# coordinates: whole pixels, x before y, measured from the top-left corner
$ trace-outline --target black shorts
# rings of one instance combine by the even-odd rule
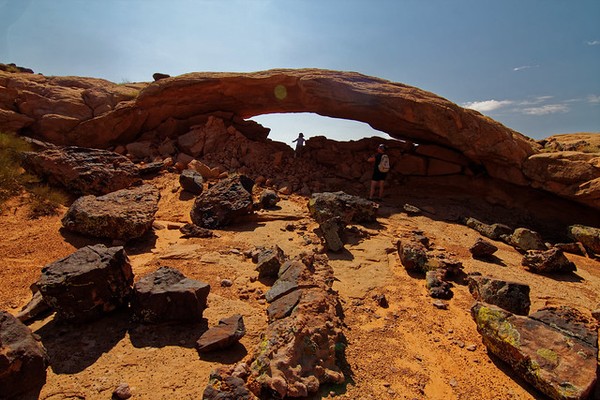
[[[373,172],[372,179],[372,181],[382,181],[386,179],[387,173],[382,172],[375,168]]]

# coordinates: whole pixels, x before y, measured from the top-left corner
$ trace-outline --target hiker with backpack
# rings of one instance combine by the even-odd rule
[[[387,175],[390,169],[389,157],[386,153],[386,147],[384,144],[380,144],[377,149],[377,153],[369,158],[368,161],[374,164],[374,168],[371,182],[369,199],[380,200],[383,198],[384,190],[384,182]],[[374,198],[376,187],[379,186],[379,198]]]

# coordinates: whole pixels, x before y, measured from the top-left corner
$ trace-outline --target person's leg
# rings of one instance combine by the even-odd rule
[[[384,180],[381,180],[379,183],[379,197],[382,198],[383,198],[384,192]]]
[[[370,190],[369,199],[372,199],[374,195],[377,183],[377,182],[372,180],[371,183]]]

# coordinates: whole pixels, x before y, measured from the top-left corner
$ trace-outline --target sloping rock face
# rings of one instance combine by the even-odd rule
[[[46,369],[49,363],[49,359],[45,349],[40,342],[36,340],[29,328],[8,312],[0,311],[0,398],[7,399],[38,398],[39,392],[46,380]]]
[[[427,163],[422,163],[418,157],[405,157],[404,164],[411,164],[415,173],[428,176],[457,173],[472,164],[492,177],[520,185],[532,185],[600,209],[600,170],[591,160],[585,161],[592,167],[572,168],[572,158],[560,154],[552,165],[568,164],[573,171],[568,177],[536,159],[528,160],[542,148],[538,143],[473,110],[465,109],[432,93],[410,86],[356,73],[316,69],[278,69],[249,73],[192,73],[163,79],[149,84],[119,85],[98,79],[69,77],[46,77],[33,74],[0,72],[0,129],[36,135],[56,143],[106,148],[112,145],[130,143],[141,137],[173,138],[188,133],[195,126],[205,122],[211,114],[219,113],[228,127],[233,127],[252,140],[265,140],[269,130],[245,119],[267,113],[311,112],[330,117],[362,121],[392,137],[425,145],[415,153],[433,158]],[[192,145],[201,145],[200,152],[207,153],[202,140]]]
[[[157,188],[152,185],[143,185],[130,189],[124,189],[97,197],[92,195],[80,197],[72,204],[62,220],[63,226],[68,230],[86,235],[102,238],[125,240],[139,238],[151,229],[155,214],[158,210],[158,204],[160,197],[160,193]]]
[[[52,148],[39,152],[25,152],[23,165],[27,170],[41,177],[45,177],[52,183],[57,183],[79,194],[86,194],[101,195],[125,188],[140,180],[139,170],[128,158],[110,151],[85,148],[73,146],[62,148]]]
[[[587,399],[593,389],[597,379],[596,373],[598,352],[597,341],[597,327],[586,326],[579,314],[572,310],[541,310],[529,317],[516,316],[496,307],[477,303],[471,308],[471,313],[477,325],[478,330],[488,350],[506,362],[522,377],[551,399]]]

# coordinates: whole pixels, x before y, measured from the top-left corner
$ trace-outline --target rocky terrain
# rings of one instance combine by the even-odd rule
[[[118,246],[127,254],[134,284],[165,266],[175,269],[188,279],[211,285],[200,320],[156,323],[126,309],[107,307],[99,318],[72,321],[59,300],[50,300],[58,312],[27,322],[48,354],[45,382],[33,398],[53,399],[148,398],[196,398],[234,390],[263,398],[290,397],[369,399],[508,399],[577,398],[597,396],[594,373],[597,368],[597,311],[600,306],[600,265],[594,243],[574,234],[573,225],[600,228],[597,185],[599,178],[597,134],[559,135],[537,143],[488,119],[417,89],[348,73],[285,70],[245,76],[193,75],[162,79],[152,84],[119,85],[86,78],[47,77],[19,72],[1,75],[0,129],[64,145],[84,145],[111,150],[97,153],[38,142],[34,153],[26,157],[25,167],[58,186],[66,187],[73,197],[53,216],[29,219],[27,193],[10,199],[1,209],[0,309],[16,316],[32,297],[30,286],[37,281],[45,299],[56,299],[41,268],[90,245]],[[268,129],[241,118],[274,111],[313,111],[339,117],[355,116],[401,140],[386,140],[393,163],[385,198],[377,204],[364,199],[372,167],[365,161],[381,141],[375,138],[341,144],[322,137],[309,139],[302,157],[294,159],[291,147],[268,140]],[[540,338],[547,328],[537,323],[548,318],[540,309],[556,310],[560,320],[586,325],[595,353],[575,369],[580,377],[566,378],[562,370],[570,355],[536,346],[525,326],[535,325]],[[513,326],[535,352],[564,380],[546,385],[531,378],[531,371],[503,358],[511,350],[489,336],[481,317],[487,312],[502,326]],[[222,320],[242,315],[245,333],[221,350],[201,352],[197,340]],[[509,302],[484,297],[484,289],[474,289],[474,272],[496,281],[522,284],[508,296]],[[263,276],[255,255],[276,245],[283,251],[280,276]],[[327,215],[329,208],[314,209],[315,194],[342,191],[349,195],[342,215]],[[296,271],[297,296],[292,306],[281,305],[277,290],[286,271]],[[283,85],[294,100],[285,107],[270,99],[256,98],[258,91]],[[123,212],[110,205],[115,220],[104,225],[86,222],[91,210],[102,210],[105,204],[125,204]],[[218,188],[238,173],[252,180],[250,192]],[[234,217],[207,214],[219,193],[228,193],[218,202],[236,210]],[[518,302],[510,317],[482,306],[488,302],[508,308]],[[328,95],[354,98],[344,107],[325,103]],[[182,181],[182,171],[197,172],[199,187]],[[548,248],[562,256],[559,269],[545,252]],[[369,110],[375,98],[385,111],[376,117]],[[261,199],[270,190],[280,199],[269,205]],[[507,226],[510,234],[494,236],[488,229]],[[491,246],[476,256],[472,247],[482,241]],[[399,117],[401,133],[385,123]],[[575,342],[591,342],[572,332]],[[147,112],[142,122],[131,115]],[[536,233],[535,251],[528,232]],[[538,381],[553,382],[555,378],[545,376]],[[200,110],[210,100],[214,106]],[[183,106],[178,97],[193,105]]]

